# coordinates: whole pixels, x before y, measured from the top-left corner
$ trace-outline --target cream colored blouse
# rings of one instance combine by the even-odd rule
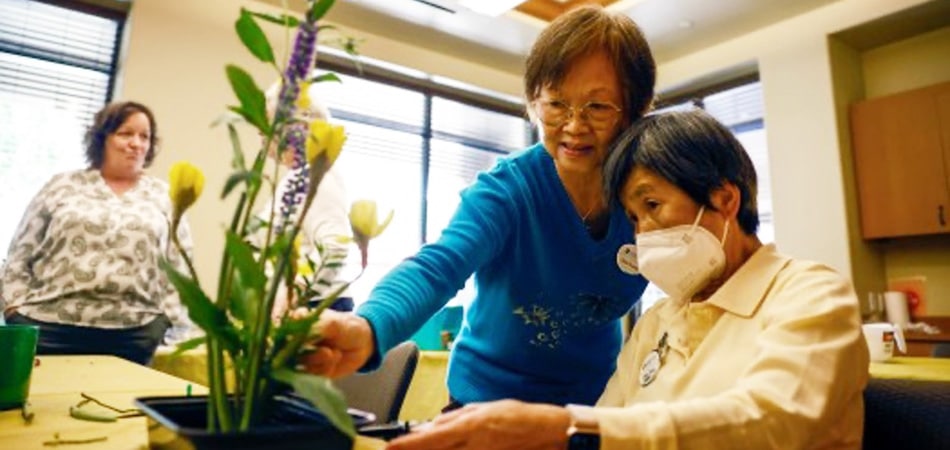
[[[860,449],[863,426],[863,390],[868,378],[868,352],[862,336],[858,301],[850,282],[827,267],[814,263],[797,261],[778,253],[772,244],[761,248],[706,302],[692,303],[665,299],[646,312],[635,327],[618,360],[618,368],[594,410],[600,421],[603,450],[644,448],[655,449]],[[655,349],[659,349],[663,360],[651,383],[644,385],[640,379],[645,359]],[[660,344],[665,333],[667,349]]]

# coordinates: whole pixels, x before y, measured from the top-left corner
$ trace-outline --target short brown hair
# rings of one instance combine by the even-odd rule
[[[110,103],[97,112],[94,118],[93,123],[88,129],[84,138],[86,160],[92,168],[100,169],[104,160],[105,143],[108,136],[116,131],[131,115],[141,112],[147,116],[150,126],[150,137],[149,148],[145,156],[144,167],[149,167],[156,155],[158,148],[157,125],[153,114],[145,105],[135,102],[128,101]]]
[[[652,53],[641,31],[634,21],[624,14],[611,12],[598,5],[586,5],[570,11],[555,19],[538,37],[526,61],[525,80],[525,95],[529,103],[537,98],[543,88],[560,85],[568,69],[577,58],[594,50],[606,50],[618,74],[622,89],[624,114],[627,119],[636,120],[650,110],[653,101],[656,72],[656,68]]]

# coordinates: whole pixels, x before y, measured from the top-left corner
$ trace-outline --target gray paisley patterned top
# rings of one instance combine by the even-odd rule
[[[182,271],[187,270],[169,237],[170,205],[167,183],[144,175],[134,187],[120,195],[114,194],[96,168],[58,174],[43,187],[29,205],[13,238],[0,281],[0,307],[16,306],[18,313],[38,321],[115,329],[142,326],[164,313],[174,325],[168,336],[185,337],[193,329],[174,289],[157,264],[164,256]],[[192,245],[188,225],[183,221],[179,229],[179,240],[190,254]]]

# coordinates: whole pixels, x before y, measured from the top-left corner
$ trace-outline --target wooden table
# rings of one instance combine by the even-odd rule
[[[56,448],[43,446],[43,442],[52,441],[56,432],[61,439],[86,439],[106,436],[106,441],[65,447],[81,449],[147,450],[146,418],[142,417],[122,419],[109,423],[82,421],[69,416],[69,407],[81,401],[80,391],[119,408],[133,408],[133,398],[156,395],[178,396],[186,394],[190,384],[192,394],[204,394],[208,391],[201,386],[173,376],[111,356],[40,356],[41,365],[34,370],[31,382],[30,400],[35,416],[31,425],[25,424],[19,410],[0,411],[0,449],[33,450]],[[385,447],[384,441],[359,437],[353,447],[357,450],[375,450]]]
[[[895,378],[938,381],[946,381],[950,382],[950,358],[914,357],[895,357],[888,361],[880,363],[871,363],[869,370],[872,377],[879,378]]]
[[[420,421],[429,420],[437,416],[448,403],[449,396],[446,384],[446,375],[449,351],[421,351],[418,362],[399,415],[400,421]],[[207,378],[206,351],[200,347],[172,357],[174,348],[160,348],[152,362],[152,367],[156,370],[206,386]]]

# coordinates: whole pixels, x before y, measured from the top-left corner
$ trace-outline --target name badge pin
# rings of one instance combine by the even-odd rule
[[[664,332],[655,349],[651,350],[642,363],[640,370],[639,379],[641,387],[645,387],[652,383],[656,378],[659,371],[662,365],[664,356],[668,350],[667,337],[667,333]]]

